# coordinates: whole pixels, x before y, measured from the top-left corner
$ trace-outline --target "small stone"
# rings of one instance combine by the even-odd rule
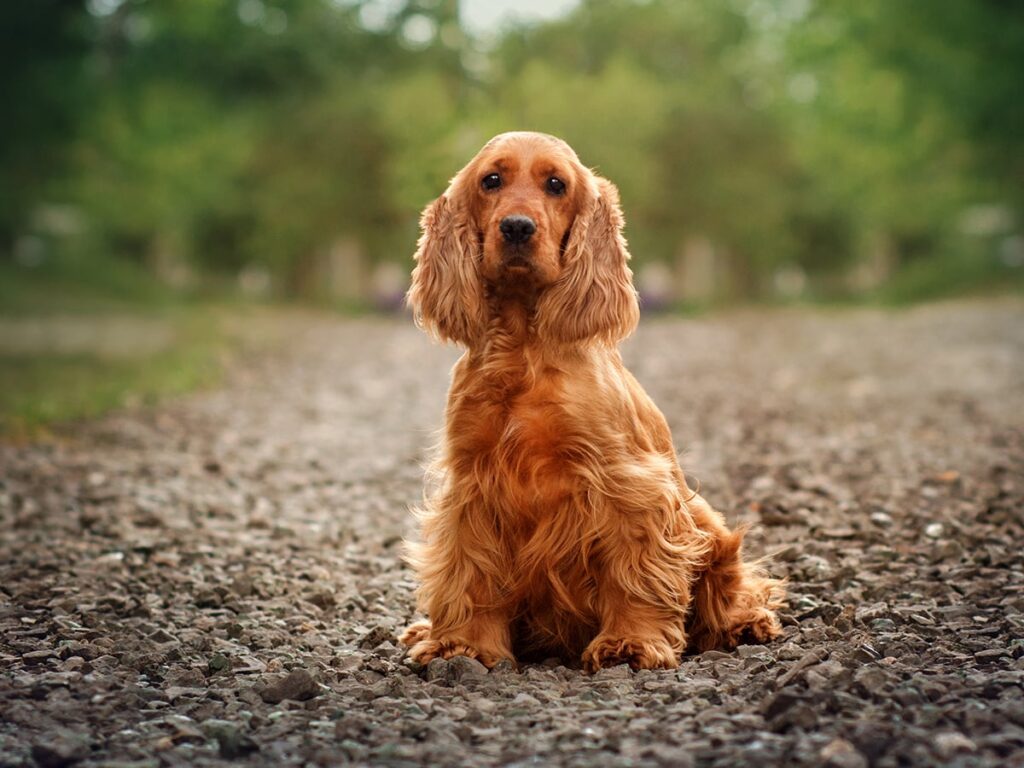
[[[89,644],[75,641],[73,641],[60,646],[58,650],[58,655],[62,658],[79,657],[87,661],[94,659],[100,652],[93,646]]]
[[[170,671],[165,678],[165,684],[169,687],[174,687],[197,688],[205,686],[206,679],[201,670],[189,667],[183,668],[179,667]]]
[[[827,650],[820,648],[816,648],[802,655],[798,661],[790,666],[776,681],[776,687],[782,689],[799,676],[806,669],[824,660],[828,655]]]
[[[451,680],[455,682],[463,682],[469,680],[480,679],[486,677],[488,673],[487,669],[482,663],[475,659],[465,656],[456,656],[449,660],[448,673]]]
[[[252,596],[254,592],[254,583],[252,579],[245,575],[240,575],[233,580],[230,589],[238,596],[244,598]]]
[[[310,673],[302,669],[297,669],[277,681],[266,686],[258,692],[260,696],[267,704],[277,704],[284,700],[306,701],[320,695],[321,691],[320,686]]]
[[[33,665],[42,663],[54,656],[54,651],[47,649],[42,650],[32,651],[22,654],[21,658],[26,664]]]
[[[748,658],[766,654],[768,650],[764,645],[741,645],[737,647],[736,652],[740,658]]]
[[[511,707],[517,707],[529,710],[534,710],[540,707],[540,702],[532,696],[526,693],[518,693],[511,703]]]
[[[211,719],[203,722],[201,727],[205,735],[209,738],[215,739],[218,743],[219,753],[222,758],[229,759],[234,759],[246,756],[258,750],[258,745],[234,723],[223,720]]]
[[[889,605],[885,602],[879,602],[868,605],[861,606],[855,609],[854,613],[854,617],[857,622],[863,623],[867,623],[878,618],[883,618],[889,615],[890,611]]]
[[[381,625],[376,625],[367,632],[359,642],[360,648],[370,649],[375,648],[384,642],[393,638],[394,634],[392,630]]]
[[[962,752],[975,752],[977,748],[976,744],[970,739],[964,735],[958,732],[946,732],[935,735],[934,742],[937,751],[943,758],[948,759],[957,753]]]
[[[732,654],[717,650],[710,650],[703,653],[698,657],[703,661],[711,661],[734,658]]]
[[[615,666],[603,668],[595,673],[594,679],[601,680],[629,679],[631,675],[631,670],[627,664],[619,664]]]
[[[760,711],[766,719],[770,720],[775,718],[784,713],[803,700],[803,696],[795,691],[784,689],[766,698],[762,703],[760,707]]]
[[[837,738],[828,743],[819,753],[820,758],[823,764],[832,768],[868,768],[868,759],[862,754],[848,740]]]
[[[195,687],[169,686],[162,691],[168,700],[173,702],[180,698],[198,698],[206,692],[204,688]]]
[[[887,513],[879,511],[871,514],[870,517],[871,522],[881,527],[890,527],[893,523],[893,517]]]
[[[231,662],[226,656],[220,653],[216,653],[208,660],[208,670],[212,673],[222,672],[231,668]]]
[[[778,647],[776,654],[777,658],[782,661],[790,661],[799,659],[806,653],[796,643],[788,642]]]
[[[998,648],[979,650],[974,655],[975,659],[979,661],[991,661],[1010,655],[1009,649]]]
[[[809,690],[819,692],[826,690],[830,684],[828,679],[813,668],[805,671],[804,678]]]
[[[940,562],[950,560],[959,560],[963,555],[965,551],[963,547],[957,540],[948,540],[937,542],[932,553],[932,562]]]
[[[942,536],[944,529],[942,523],[935,522],[927,525],[924,530],[925,535],[930,538],[936,539]]]
[[[802,548],[794,543],[778,551],[774,556],[773,560],[790,563],[795,561],[802,555]]]
[[[449,661],[440,657],[436,657],[428,662],[426,669],[426,680],[434,682],[446,681],[448,677],[448,669]]]
[[[326,590],[321,590],[307,597],[308,601],[322,610],[326,611],[335,608],[337,604],[337,600],[333,592]]]
[[[853,654],[853,659],[857,661],[866,663],[876,661],[881,658],[880,652],[868,643],[861,643],[856,648]]]
[[[352,762],[361,763],[365,763],[368,753],[368,748],[354,739],[346,738],[339,743],[339,748],[344,755]]]
[[[490,674],[493,676],[504,676],[516,674],[518,671],[515,663],[508,659],[500,659],[492,669]]]
[[[157,629],[149,636],[151,640],[157,643],[177,642],[177,638],[162,627]]]
[[[857,671],[854,675],[854,681],[862,693],[869,695],[875,695],[883,692],[889,681],[888,675],[881,669],[876,666],[866,666]]]
[[[199,591],[195,598],[195,605],[199,608],[217,608],[221,607],[223,601],[221,596],[217,591],[210,589]]]
[[[51,735],[33,745],[31,751],[32,757],[41,768],[62,768],[76,764],[89,756],[90,748],[88,740],[82,735],[70,732],[61,732]]]
[[[855,529],[848,527],[839,527],[837,528],[825,529],[821,531],[822,535],[828,538],[839,539],[849,539],[857,537],[857,532]]]
[[[87,662],[81,656],[71,656],[66,659],[61,666],[66,671],[76,671],[81,670],[86,666]]]
[[[781,730],[788,728],[798,728],[809,732],[816,728],[818,721],[817,715],[812,707],[805,703],[799,703],[794,706],[782,716],[773,721],[773,726]]]
[[[801,569],[810,579],[822,579],[826,578],[831,574],[832,566],[829,561],[822,557],[814,555],[805,555],[800,558],[799,563]],[[816,603],[811,606],[809,607],[816,607]],[[796,602],[793,607],[797,607]],[[803,596],[805,600],[807,596]]]

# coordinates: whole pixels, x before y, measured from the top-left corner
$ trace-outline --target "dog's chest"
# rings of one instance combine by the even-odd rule
[[[588,496],[586,486],[593,471],[581,466],[587,453],[585,445],[586,424],[579,424],[563,404],[565,393],[551,377],[540,377],[540,385],[521,389],[504,398],[472,392],[454,409],[449,435],[457,449],[455,466],[470,473],[466,480],[478,485],[481,499],[499,536],[501,549],[508,554],[509,596],[537,626],[545,625],[545,632],[555,632],[560,616],[574,614],[577,606],[567,605],[565,595],[585,594],[589,576],[584,541],[590,538],[589,523],[579,501]]]
[[[484,487],[483,494],[489,504],[516,510],[521,514],[555,503],[567,490],[566,481],[571,473],[574,438],[574,430],[561,403],[559,388],[550,379],[542,377],[537,385],[497,395],[493,390],[482,389],[479,393],[472,393],[457,404],[449,426],[449,440],[459,466],[468,468]]]

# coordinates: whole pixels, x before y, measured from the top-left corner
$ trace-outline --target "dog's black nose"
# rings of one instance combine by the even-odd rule
[[[511,215],[503,218],[500,223],[499,227],[506,241],[512,244],[518,244],[526,242],[536,232],[536,226],[533,220],[526,216],[522,215]]]

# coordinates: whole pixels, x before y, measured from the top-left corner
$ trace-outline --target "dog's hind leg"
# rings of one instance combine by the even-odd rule
[[[729,531],[720,515],[697,495],[687,504],[699,526],[714,536],[707,566],[695,583],[688,628],[691,646],[700,651],[721,648],[732,649],[745,635],[759,642],[765,642],[781,635],[781,627],[775,611],[785,603],[785,581],[765,576],[759,563],[743,561],[742,546],[745,528]]]

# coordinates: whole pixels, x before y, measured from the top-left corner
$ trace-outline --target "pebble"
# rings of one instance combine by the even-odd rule
[[[876,665],[870,665],[857,670],[854,675],[853,680],[863,694],[870,696],[880,695],[885,689],[889,682],[889,675]]]
[[[285,676],[261,688],[259,694],[263,701],[269,704],[277,704],[285,700],[306,701],[322,694],[320,686],[311,674],[303,669],[297,669]]]
[[[837,738],[829,742],[819,753],[819,757],[823,765],[833,768],[867,768],[869,763],[866,757],[858,751],[854,745],[845,739]]]
[[[449,676],[449,661],[440,657],[436,657],[427,663],[425,676],[428,681],[446,681]]]
[[[977,745],[970,739],[961,733],[955,732],[945,732],[937,734],[934,738],[935,748],[939,755],[945,759],[949,759],[954,755],[961,752],[973,752],[977,751]]]
[[[594,675],[594,680],[623,680],[630,679],[633,673],[628,665],[624,663],[609,667],[605,667],[597,671]],[[706,653],[702,656],[706,657]]]
[[[220,756],[226,759],[235,759],[247,756],[259,750],[258,744],[235,723],[217,719],[210,719],[203,722],[200,727],[206,736],[217,741]]]
[[[894,522],[892,516],[887,513],[878,511],[880,512],[875,512],[870,515],[870,520],[878,526],[887,528],[892,526]]]
[[[31,752],[32,757],[40,768],[64,768],[80,762],[90,755],[91,751],[88,737],[66,730],[61,730],[55,733],[51,733],[46,736],[45,740],[41,740],[32,745]]]
[[[990,661],[999,659],[1010,655],[1009,649],[1003,648],[993,648],[989,649],[985,649],[975,652],[974,657],[980,661]]]
[[[740,645],[737,649],[737,655],[741,658],[759,657],[763,656],[767,658],[769,654],[769,649],[763,645]]]
[[[225,655],[218,653],[212,656],[208,662],[208,670],[212,673],[222,672],[231,668],[231,662]]]
[[[475,659],[464,656],[456,656],[449,660],[448,667],[448,675],[453,682],[465,682],[469,680],[478,680],[484,678],[488,675],[488,670],[482,663]]]

